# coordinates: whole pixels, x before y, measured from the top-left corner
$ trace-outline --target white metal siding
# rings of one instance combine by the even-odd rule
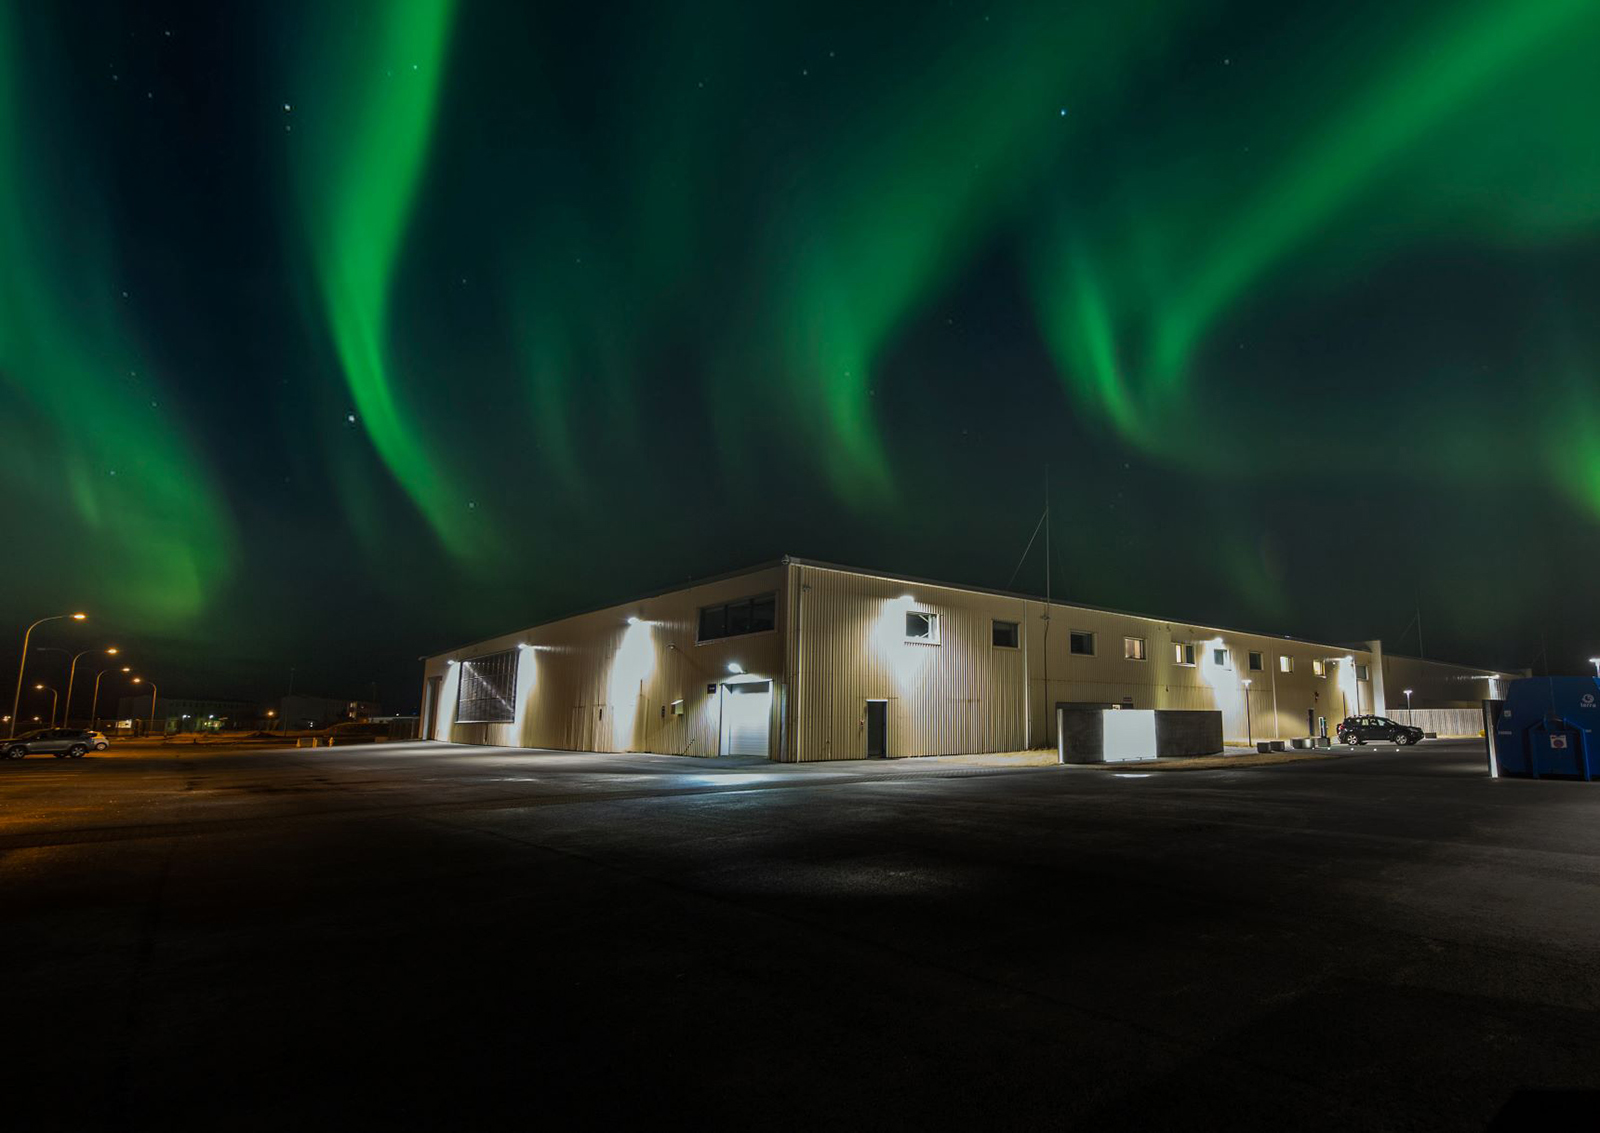
[[[773,567],[534,627],[430,659],[426,675],[443,675],[437,737],[467,743],[609,752],[640,751],[715,756],[720,748],[719,689],[735,662],[749,675],[772,678],[774,700],[782,705],[785,617],[784,568]],[[447,663],[521,646],[516,720],[505,724],[455,724],[459,666]],[[698,613],[702,606],[771,592],[777,593],[776,629],[698,644]],[[685,702],[682,716],[671,710],[677,700]]]

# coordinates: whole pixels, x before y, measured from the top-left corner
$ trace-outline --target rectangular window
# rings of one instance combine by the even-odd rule
[[[1095,633],[1083,631],[1070,631],[1069,649],[1072,654],[1090,656],[1095,655]]]
[[[511,723],[515,716],[515,698],[519,650],[514,649],[461,662],[461,669],[456,720],[461,723]]]
[[[729,637],[769,631],[775,629],[775,594],[767,594],[702,608],[699,612],[698,641],[702,643]]]
[[[1140,637],[1124,637],[1124,653],[1125,659],[1142,661],[1147,659],[1146,640]]]
[[[1219,667],[1226,668],[1230,667],[1230,659],[1228,650],[1223,647],[1215,647],[1213,650],[1213,664]]]
[[[726,636],[726,606],[719,605],[701,609],[700,614],[698,640],[703,641],[715,640]]]
[[[1264,667],[1264,659],[1263,654],[1259,651],[1250,651],[1248,657],[1248,665],[1250,671],[1257,672],[1262,671]]]
[[[1324,660],[1319,659],[1312,660],[1312,671],[1314,676],[1319,677],[1325,677],[1326,673]]]
[[[905,641],[933,644],[939,644],[939,616],[934,613],[918,611],[908,611],[905,616]]]
[[[769,631],[775,629],[775,594],[768,594],[751,599],[751,632],[755,633]]]
[[[1018,648],[1019,642],[1019,624],[1015,622],[995,620],[992,623],[992,646],[999,648]]]
[[[1284,673],[1292,673],[1294,668],[1294,662],[1292,657],[1285,655],[1280,655],[1279,662],[1280,671]]]
[[[1369,679],[1369,672],[1367,664],[1355,664],[1355,675],[1357,680],[1365,681]]]
[[[1195,665],[1195,646],[1191,643],[1174,643],[1174,651],[1175,663],[1179,665],[1191,666]]]

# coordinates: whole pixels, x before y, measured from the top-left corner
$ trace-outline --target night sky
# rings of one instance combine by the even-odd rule
[[[1576,672],[1600,646],[1600,127],[1600,6],[1589,0],[1296,3],[583,3],[414,0],[164,4],[0,1],[0,499],[7,523],[0,587],[0,659],[34,617],[84,608],[91,622],[44,627],[36,645],[116,643],[171,695],[265,696],[296,688],[416,707],[420,654],[788,553],[982,585],[1006,586],[1051,489],[1055,594],[1088,604],[1416,652],[1419,606],[1428,656]],[[1045,565],[1037,547],[1012,586],[1042,591]]]

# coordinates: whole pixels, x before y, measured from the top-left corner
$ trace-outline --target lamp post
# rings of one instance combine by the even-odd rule
[[[1406,698],[1407,706],[1407,711],[1410,713],[1412,702],[1413,689],[1408,688],[1403,690]]]
[[[19,669],[16,683],[9,735],[14,739],[16,717],[20,703],[20,694],[23,682],[29,642],[32,630],[38,626],[48,621],[68,619],[82,621],[88,618],[86,614],[80,612],[66,615],[59,615],[40,619],[29,626],[25,632]]]
[[[137,684],[144,683],[149,683],[151,690],[151,705],[149,721],[149,726],[147,730],[147,735],[153,731],[155,719],[155,712],[157,692],[157,686],[153,681],[147,682],[141,677],[133,677],[131,682]]]
[[[59,698],[55,689],[42,683],[36,683],[35,689],[42,691],[50,691],[52,696],[52,706],[49,724],[50,727],[55,727],[56,722],[55,719]]]
[[[69,679],[66,692],[62,723],[63,727],[68,726],[70,722],[70,710],[75,677],[76,664],[84,656],[96,651],[91,649],[83,651],[72,657],[69,669]],[[119,651],[117,647],[113,646],[105,648],[104,652],[109,655],[116,655]]]
[[[1251,717],[1250,700],[1250,690],[1252,682],[1250,679],[1245,679],[1241,682],[1244,690],[1246,705],[1247,739],[1247,746],[1253,747],[1253,722]]]
[[[98,719],[97,713],[98,693],[101,679],[105,672],[112,671],[109,669],[102,669],[96,675],[93,691],[91,710],[91,729],[97,729]],[[120,671],[124,673],[131,673],[131,667],[123,666]]]

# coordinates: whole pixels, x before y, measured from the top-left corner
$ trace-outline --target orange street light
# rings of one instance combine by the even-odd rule
[[[20,694],[23,683],[29,642],[33,629],[48,621],[68,619],[82,621],[88,617],[82,612],[65,615],[58,615],[40,619],[29,626],[25,632],[19,669],[15,689],[9,736],[15,738],[15,720],[20,702]]]
[[[75,676],[76,665],[82,657],[97,651],[92,649],[80,652],[72,658],[69,674],[69,679],[62,719],[62,727],[69,726],[70,722],[70,712]],[[119,651],[117,647],[113,646],[105,648],[104,652],[109,655],[116,655]]]
[[[98,692],[102,675],[112,669],[101,669],[96,675],[91,708],[91,728],[97,730],[98,722],[97,708],[98,700]],[[120,671],[125,674],[131,673],[131,666],[122,666]],[[114,649],[107,652],[117,652]]]
[[[140,677],[133,677],[131,683],[149,683],[151,690],[151,705],[148,730],[147,728],[147,734],[153,731],[155,719],[156,700],[158,689],[156,684],[152,681],[145,681]]]
[[[55,727],[55,716],[59,698],[56,691],[53,688],[42,683],[36,683],[35,689],[41,691],[50,691],[52,696],[52,706],[50,718],[50,726]]]

